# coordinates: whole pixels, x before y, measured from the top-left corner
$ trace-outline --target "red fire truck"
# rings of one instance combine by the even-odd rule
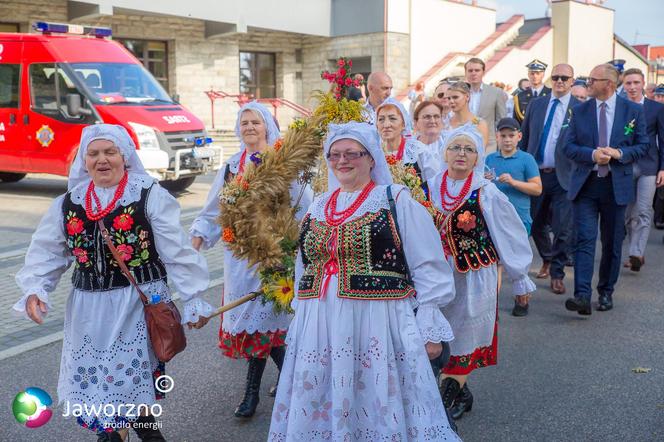
[[[181,190],[189,186],[197,175],[220,168],[222,155],[221,148],[213,145],[201,121],[171,97],[137,59],[120,44],[109,39],[111,29],[39,22],[32,25],[37,34],[0,33],[0,181],[11,182],[20,180],[28,173],[46,173],[66,176],[77,152],[82,129],[87,125],[104,122],[123,125],[134,139],[139,157],[147,171],[171,190]]]

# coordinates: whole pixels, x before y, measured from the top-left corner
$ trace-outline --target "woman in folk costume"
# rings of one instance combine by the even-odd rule
[[[473,399],[467,384],[468,375],[475,369],[497,364],[497,294],[498,284],[497,263],[499,259],[511,283],[514,296],[527,298],[536,287],[527,275],[533,257],[527,234],[515,210],[506,197],[495,185],[484,178],[484,153],[482,136],[471,125],[464,125],[451,132],[446,139],[443,169],[429,184],[431,202],[436,210],[434,218],[442,239],[446,257],[453,269],[457,297],[442,309],[453,328],[455,339],[451,344],[451,359],[442,371],[441,391],[445,405],[448,409],[455,403],[450,415],[457,418],[471,409]]]
[[[414,167],[420,180],[424,182],[436,175],[440,169],[440,163],[439,156],[416,139],[411,137],[412,127],[410,119],[403,105],[392,97],[385,100],[376,110],[376,128],[381,140],[388,164],[399,162],[405,165]]]
[[[156,395],[153,376],[164,374],[164,365],[156,359],[147,333],[143,306],[138,292],[120,270],[102,238],[96,220],[102,219],[120,255],[132,272],[140,288],[153,302],[170,301],[171,295],[167,279],[179,293],[184,303],[183,321],[197,328],[205,324],[213,308],[199,297],[209,284],[206,262],[189,244],[179,220],[180,208],[176,200],[145,172],[130,136],[122,126],[99,124],[84,128],[78,153],[70,171],[67,193],[56,198],[34,234],[22,268],[15,278],[24,295],[14,306],[14,310],[24,313],[39,324],[50,306],[49,296],[68,267],[74,263],[73,288],[66,305],[62,356],[57,396],[71,410],[86,406],[104,407],[102,413],[84,412],[78,419],[79,424],[98,433],[98,441],[121,441],[127,437],[127,429],[113,430],[136,420],[140,423],[154,422],[154,417],[133,415],[123,404],[155,404]],[[165,440],[156,428],[142,425],[134,427],[142,440]],[[109,414],[107,404],[113,404],[116,413]]]
[[[451,328],[439,308],[452,301],[454,290],[450,268],[442,257],[442,246],[431,217],[423,206],[413,200],[403,186],[394,185],[375,130],[370,124],[352,122],[340,125],[331,124],[324,147],[328,168],[328,192],[315,199],[302,222],[299,253],[296,265],[297,298],[294,302],[295,315],[288,332],[286,359],[282,370],[269,433],[268,441],[372,440],[450,441],[459,439],[449,426],[429,360],[442,352],[442,342],[453,339]],[[420,305],[416,316],[413,309]]]
[[[219,346],[225,356],[236,359],[248,358],[248,370],[244,397],[235,411],[235,416],[245,418],[253,416],[259,401],[260,382],[269,356],[281,371],[285,351],[284,340],[292,316],[288,314],[274,314],[271,303],[263,304],[260,299],[255,299],[224,313],[222,320]],[[238,113],[235,131],[241,142],[241,151],[231,157],[215,178],[206,203],[190,230],[193,245],[196,249],[212,247],[221,237],[221,228],[218,223],[219,213],[219,197],[225,183],[243,174],[246,165],[260,160],[259,154],[279,140],[280,133],[274,119],[265,106],[256,102],[250,102],[242,107]],[[227,248],[224,252],[224,276],[223,303],[229,303],[259,289],[261,284],[255,268],[248,265],[247,261],[235,258]],[[296,182],[291,187],[291,201],[295,202],[300,197],[301,217],[311,201],[313,195],[310,189],[303,189]],[[269,394],[274,397],[277,388],[271,387]]]

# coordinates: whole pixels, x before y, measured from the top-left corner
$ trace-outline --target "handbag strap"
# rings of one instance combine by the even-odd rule
[[[124,261],[117,250],[112,241],[109,233],[104,224],[103,219],[99,219],[97,222],[100,228],[102,237],[105,241],[121,271],[137,291],[144,305],[149,305],[148,299],[141,289],[133,276],[125,264]]]
[[[400,235],[399,225],[398,223],[396,207],[395,201],[392,194],[391,185],[386,186],[386,191],[392,217],[394,221],[397,232],[397,235]],[[413,285],[410,269],[407,261],[406,254],[404,248],[404,243],[401,237],[399,237],[402,247],[403,257],[406,274],[407,278],[407,282],[411,285]]]

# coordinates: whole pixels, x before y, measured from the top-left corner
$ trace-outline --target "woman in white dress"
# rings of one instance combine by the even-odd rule
[[[258,405],[261,381],[268,357],[272,358],[280,371],[285,353],[284,343],[286,334],[292,315],[286,314],[275,314],[271,303],[264,304],[258,298],[232,309],[223,315],[219,336],[219,346],[225,356],[236,359],[248,359],[248,370],[244,397],[235,410],[235,417],[248,418],[253,416]],[[191,226],[190,232],[194,249],[211,248],[221,237],[221,229],[218,223],[219,213],[219,198],[225,183],[243,174],[246,165],[260,161],[260,153],[279,139],[280,133],[274,119],[265,106],[256,102],[250,102],[243,106],[238,113],[235,131],[241,142],[241,150],[232,156],[216,176],[204,207]],[[255,268],[249,267],[247,261],[235,258],[230,250],[224,249],[224,278],[223,303],[229,303],[259,289],[261,284]],[[303,189],[298,183],[291,185],[291,200],[294,204],[299,197],[301,210],[299,216],[303,215],[314,196],[310,188]],[[268,394],[274,396],[277,390],[273,386]]]
[[[465,125],[472,126],[480,133],[483,139],[484,145],[488,142],[489,136],[489,129],[487,122],[472,113],[469,108],[470,96],[470,86],[465,82],[461,82],[452,83],[445,94],[448,98],[450,107],[452,113],[445,126],[441,134],[444,145],[450,133],[457,128]]]
[[[144,425],[134,427],[141,439],[153,441],[164,440],[160,432],[145,423],[154,423],[154,416],[144,416],[119,405],[130,404],[152,406],[157,398],[152,377],[164,374],[164,364],[156,359],[147,334],[142,303],[138,293],[120,270],[103,241],[96,220],[101,218],[110,232],[114,244],[142,290],[153,302],[170,301],[171,293],[166,278],[179,293],[184,303],[183,321],[196,328],[203,326],[214,308],[199,297],[209,285],[206,261],[190,246],[180,223],[180,207],[175,199],[145,172],[130,136],[122,126],[99,124],[84,128],[78,153],[70,172],[67,193],[56,198],[34,234],[22,268],[15,278],[24,295],[13,307],[39,324],[50,307],[49,295],[70,265],[75,264],[72,280],[73,288],[66,305],[63,345],[57,398],[70,410],[88,409],[77,417],[79,424],[98,433],[98,441],[121,441],[127,437],[127,427],[136,420]]]
[[[498,285],[497,262],[500,262],[511,282],[514,296],[527,298],[536,287],[528,275],[532,254],[526,230],[506,196],[492,183],[484,178],[484,153],[482,136],[471,125],[465,125],[450,132],[445,145],[443,170],[429,184],[431,202],[436,210],[434,221],[440,233],[446,258],[454,272],[456,298],[442,309],[453,330],[456,339],[451,342],[451,358],[443,370],[441,389],[445,406],[451,409],[452,418],[457,418],[471,409],[473,399],[465,380],[474,369],[497,364],[497,293]]]
[[[424,144],[411,136],[411,124],[410,119],[403,105],[390,96],[376,110],[376,119],[375,123],[388,164],[395,162],[400,162],[405,165],[414,167],[423,184],[437,174],[440,169],[440,161],[438,155],[433,154]]]
[[[403,186],[391,185],[392,180],[375,129],[367,123],[330,124],[324,150],[328,165],[328,192],[315,199],[302,223],[296,274],[297,298],[294,303],[295,315],[287,336],[287,351],[271,421],[268,441],[344,441],[348,440],[457,441],[457,435],[450,429],[429,361],[442,353],[442,343],[453,339],[451,328],[439,308],[453,300],[454,292],[450,268],[443,258],[440,239],[426,209],[412,199]],[[413,309],[420,305],[416,316]]]
[[[417,140],[424,144],[426,148],[433,157],[437,158],[439,163],[443,160],[440,160],[443,146],[442,132],[444,128],[445,118],[442,107],[438,102],[432,101],[424,101],[417,106],[413,114],[413,118],[415,125],[415,131],[417,136]]]

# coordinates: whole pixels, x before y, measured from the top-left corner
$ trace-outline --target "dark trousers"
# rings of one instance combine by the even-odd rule
[[[567,198],[567,193],[560,184],[554,169],[540,170],[543,189],[541,196],[531,197],[531,215],[533,219],[531,234],[542,260],[551,263],[550,272],[552,279],[563,279],[568,250],[572,235],[572,204]],[[553,240],[549,233],[553,233]]]
[[[600,295],[612,295],[621,267],[621,258],[622,244],[625,233],[624,224],[626,205],[616,205],[611,177],[601,178],[597,177],[596,172],[592,172],[574,202],[574,219],[577,229],[577,243],[575,259],[575,266],[574,297],[590,301],[592,293],[591,285],[594,267],[595,249],[599,223],[602,252],[599,271],[599,281],[597,289]]]

